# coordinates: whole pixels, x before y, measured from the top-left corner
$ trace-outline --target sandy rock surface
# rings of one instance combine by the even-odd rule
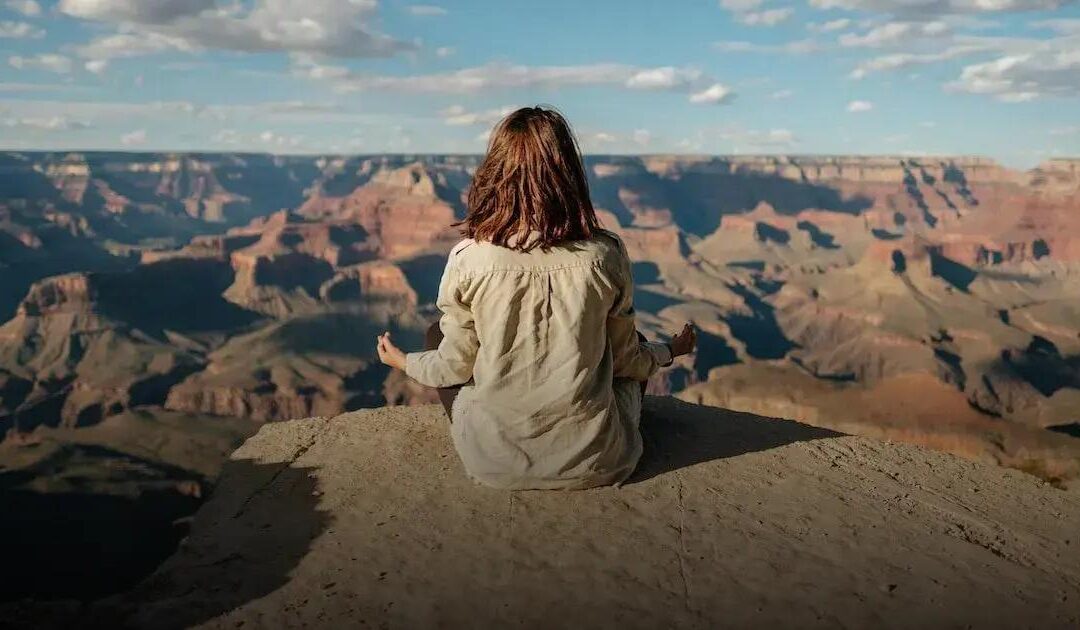
[[[140,587],[98,609],[100,615],[124,615],[127,624],[151,629],[199,625],[216,628],[303,627],[769,627],[1013,627],[1074,628],[1080,626],[1080,493],[1060,490],[1020,472],[978,464],[920,448],[836,434],[823,429],[653,397],[646,404],[646,458],[636,476],[623,487],[580,492],[502,492],[475,486],[466,479],[450,443],[441,407],[389,408],[266,425],[233,455],[211,500],[197,513],[191,535],[177,554]]]

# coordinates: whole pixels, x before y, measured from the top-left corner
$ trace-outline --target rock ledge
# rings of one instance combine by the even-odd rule
[[[634,479],[622,487],[580,492],[502,492],[475,486],[466,480],[448,438],[441,407],[388,408],[266,425],[233,455],[211,500],[197,514],[190,536],[175,556],[137,589],[108,603],[101,614],[122,614],[128,626],[162,628],[204,624],[208,627],[624,627],[1076,627],[1080,622],[1080,493],[1054,489],[1033,477],[914,447],[837,434],[814,427],[651,397],[646,403],[646,459]]]

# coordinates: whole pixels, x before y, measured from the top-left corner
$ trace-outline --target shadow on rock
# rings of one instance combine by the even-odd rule
[[[99,603],[91,617],[95,623],[134,628],[183,628],[199,624],[265,596],[289,582],[291,573],[309,551],[311,543],[325,531],[330,521],[329,514],[318,509],[319,495],[314,469],[292,465],[302,451],[286,462],[268,464],[236,459],[227,463],[222,473],[219,490],[199,512],[190,536],[182,544],[184,551],[168,561],[153,575],[128,593]]]
[[[641,426],[645,447],[643,456],[629,483],[641,482],[663,474],[706,462],[770,449],[801,441],[838,437],[845,434],[788,420],[768,418],[751,414],[683,402],[676,399],[646,397]]]

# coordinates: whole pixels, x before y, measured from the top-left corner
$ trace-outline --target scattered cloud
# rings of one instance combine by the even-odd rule
[[[853,21],[849,18],[841,18],[820,23],[814,22],[807,23],[807,28],[814,32],[824,33],[837,31],[845,29],[852,25]]]
[[[407,10],[412,15],[421,17],[438,16],[442,16],[447,14],[447,10],[442,7],[434,5],[410,5]]]
[[[128,147],[140,146],[145,144],[147,140],[147,131],[144,129],[139,129],[122,135],[120,139],[122,145]]]
[[[926,38],[937,38],[949,34],[950,30],[948,25],[942,21],[931,21],[927,22],[891,22],[873,28],[861,35],[850,33],[843,34],[837,39],[840,45],[846,47],[878,47],[903,44],[915,40]]]
[[[0,39],[35,39],[43,37],[46,34],[44,30],[26,22],[4,21],[0,21]]]
[[[963,68],[958,79],[946,85],[947,90],[990,95],[1003,102],[1026,102],[1045,96],[1080,96],[1080,49],[1039,51],[1001,56],[991,61],[969,65]]]
[[[589,143],[596,144],[612,144],[618,142],[618,137],[612,133],[604,132],[593,132],[595,133],[586,134],[583,139],[584,140]]]
[[[716,83],[701,91],[692,93],[689,98],[689,102],[697,104],[723,104],[731,102],[734,98],[735,94],[731,89],[721,83]]]
[[[894,53],[871,58],[860,63],[849,73],[849,78],[860,80],[873,73],[898,69],[918,65],[930,64],[967,55],[981,51],[982,47],[970,46],[956,46],[934,53]]]
[[[677,68],[670,66],[640,70],[631,75],[625,82],[626,87],[633,89],[652,90],[663,90],[686,89],[702,78],[702,73],[698,70]]]
[[[437,73],[410,75],[380,75],[356,73],[342,67],[326,67],[308,59],[294,59],[294,73],[310,78],[331,80],[335,89],[340,92],[388,91],[418,93],[439,93],[460,94],[502,89],[545,88],[597,85],[609,85],[631,90],[664,91],[687,94],[693,103],[712,102],[699,94],[711,90],[714,95],[718,84],[698,69],[669,66],[652,68],[643,68],[622,64],[609,63],[559,66],[531,66],[516,64],[494,63]]]
[[[720,5],[722,8],[732,12],[738,13],[750,11],[758,8],[763,4],[763,0],[720,0]]]
[[[782,100],[790,98],[794,95],[793,91],[789,89],[781,89],[774,92],[770,94],[770,98],[774,100]]]
[[[1057,33],[1070,35],[1075,34],[1080,34],[1080,18],[1057,18],[1037,21],[1031,24],[1031,27],[1048,29]]]
[[[455,54],[456,50],[455,48],[447,46],[443,46],[435,49],[435,55],[440,58],[446,58],[451,56]]]
[[[113,59],[138,57],[170,51],[193,52],[197,49],[190,44],[186,39],[152,32],[123,32],[97,38],[75,50],[81,58],[99,61],[108,61]]]
[[[191,18],[216,8],[213,0],[60,0],[58,10],[74,17],[93,20],[136,23],[141,24],[165,24],[185,18]]]
[[[18,70],[38,70],[60,74],[69,74],[72,70],[73,64],[70,58],[62,55],[47,53],[28,57],[15,55],[8,58],[8,62],[10,66]]]
[[[337,57],[386,57],[416,49],[417,45],[376,32],[369,27],[377,8],[375,0],[307,0],[300,2],[289,0],[254,0],[252,4],[236,2],[219,5],[213,0],[60,0],[57,10],[70,16],[116,25],[118,32],[103,39],[120,35],[154,37],[178,50],[218,49],[245,52],[300,52]],[[139,48],[141,55],[159,51],[155,45]],[[88,47],[111,48],[108,44],[94,41]]]
[[[96,59],[85,62],[84,66],[87,71],[96,74],[102,74],[107,69],[109,61],[101,59]]]
[[[41,16],[43,12],[40,4],[34,0],[6,0],[5,5],[8,9],[18,13],[26,17],[37,17]]]
[[[998,13],[1045,10],[1053,10],[1068,4],[1072,0],[809,0],[810,6],[819,9],[841,9],[909,16],[929,16]]]
[[[272,148],[283,149],[293,149],[301,145],[303,139],[303,135],[282,135],[272,131],[268,130],[258,134],[258,141],[264,145]]]
[[[38,117],[10,118],[2,121],[3,126],[10,128],[17,128],[48,132],[70,131],[82,129],[86,129],[91,126],[86,123],[72,120],[63,116],[53,116],[51,117]]]
[[[794,9],[790,7],[763,9],[764,0],[720,0],[720,6],[731,13],[736,20],[743,24],[751,26],[774,26],[788,20],[794,13]]]
[[[0,82],[0,92],[18,93],[39,92],[51,92],[78,89],[77,87],[66,84],[50,84],[26,83]]]
[[[765,131],[732,128],[723,130],[719,134],[720,139],[731,143],[737,153],[745,148],[754,149],[791,149],[798,143],[798,139],[792,131],[784,128],[776,128]]]
[[[822,50],[823,46],[814,39],[803,39],[775,44],[761,44],[744,41],[719,41],[712,44],[713,48],[722,52],[782,54],[802,55]]]
[[[868,112],[873,109],[873,105],[871,102],[863,100],[852,100],[847,106],[847,111],[851,113],[859,113]]]
[[[516,107],[508,106],[482,111],[469,111],[461,105],[454,105],[439,112],[439,115],[446,125],[457,126],[492,125],[497,122],[516,109]]]
[[[794,9],[790,8],[773,9],[744,13],[739,15],[738,18],[741,23],[751,26],[774,26],[787,20],[794,14]]]
[[[653,141],[653,137],[650,131],[646,129],[635,129],[632,135],[632,139],[634,143],[642,147],[648,146]]]

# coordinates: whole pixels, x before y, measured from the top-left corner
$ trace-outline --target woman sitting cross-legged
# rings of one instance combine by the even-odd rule
[[[666,344],[646,342],[636,330],[631,271],[626,249],[618,237],[600,227],[591,202],[584,167],[574,136],[564,118],[550,108],[530,107],[514,111],[497,125],[468,192],[468,214],[462,223],[465,239],[452,248],[440,285],[437,306],[442,312],[438,330],[429,331],[427,351],[405,353],[394,345],[388,332],[377,339],[379,359],[438,391],[451,420],[451,437],[469,475],[485,485],[509,489],[579,489],[622,482],[632,473],[643,451],[639,426],[646,381],[660,367],[693,350],[697,333],[689,323]]]

